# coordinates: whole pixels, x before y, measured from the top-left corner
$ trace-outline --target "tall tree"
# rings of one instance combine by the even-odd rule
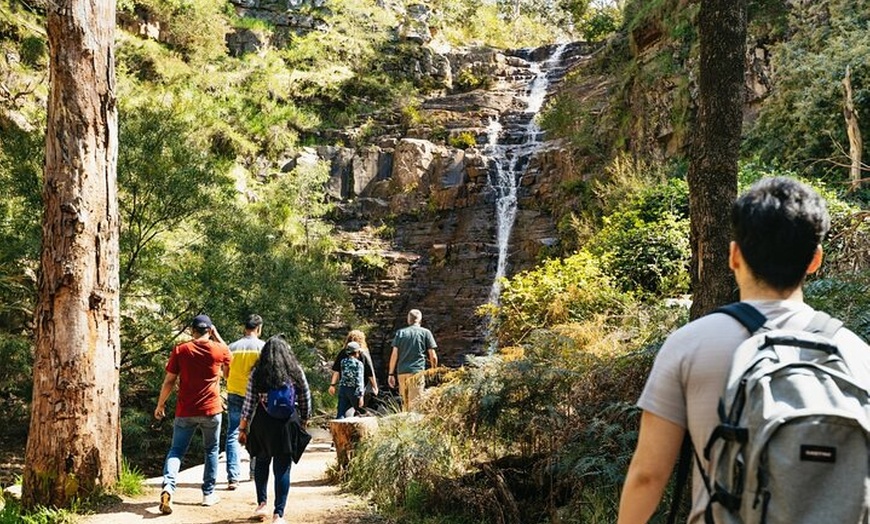
[[[37,306],[35,314],[36,338],[32,411],[23,481],[23,502],[26,507],[41,505],[64,507],[77,498],[85,497],[116,482],[120,471],[120,446],[118,369],[119,357],[118,211],[116,182],[117,124],[113,46],[116,3],[112,0],[61,0],[47,4],[47,30],[50,52],[50,95],[48,100],[41,265]]]
[[[702,0],[698,17],[700,53],[698,129],[692,146],[692,156],[688,173],[692,252],[691,275],[693,298],[690,316],[696,318],[733,299],[734,285],[728,264],[729,225],[730,207],[736,196],[739,151],[742,127],[747,16],[747,0]]]

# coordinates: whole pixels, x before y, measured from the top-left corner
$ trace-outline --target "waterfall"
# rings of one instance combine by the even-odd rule
[[[488,143],[484,150],[494,166],[493,187],[496,193],[496,220],[498,256],[497,268],[490,294],[489,303],[498,304],[501,288],[501,279],[506,276],[509,243],[517,212],[517,185],[531,158],[542,145],[542,132],[535,118],[543,106],[551,81],[551,71],[559,65],[567,44],[559,44],[547,60],[541,63],[532,61],[529,68],[530,76],[534,75],[528,86],[524,99],[525,107],[512,124],[502,124],[499,119],[492,119],[487,129]],[[512,126],[512,133],[504,132],[507,126]]]

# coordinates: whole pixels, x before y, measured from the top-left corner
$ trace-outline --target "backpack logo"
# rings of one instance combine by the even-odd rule
[[[856,352],[843,353],[833,337],[843,323],[819,312],[804,330],[770,328],[762,314],[746,303],[736,303],[717,310],[735,317],[753,334],[735,350],[725,389],[719,405],[719,422],[703,451],[709,465],[702,475],[710,497],[705,516],[707,523],[819,524],[824,523],[855,524],[865,522],[870,511],[870,474],[868,470],[870,434],[870,391],[852,372],[869,357]]]
[[[295,409],[296,398],[294,386],[286,383],[279,387],[270,389],[267,394],[265,405],[265,409],[268,415],[275,418],[282,419],[287,419],[291,417]]]
[[[815,446],[809,445],[803,445],[800,449],[800,460],[803,461],[834,463],[836,462],[836,454],[837,449],[833,447]]]

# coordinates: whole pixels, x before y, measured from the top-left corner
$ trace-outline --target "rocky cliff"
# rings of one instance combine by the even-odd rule
[[[516,155],[516,218],[509,244],[507,266],[511,273],[532,266],[542,250],[556,242],[555,224],[546,207],[547,194],[555,184],[569,176],[570,156],[559,144],[537,138],[534,147],[521,148],[534,115],[526,110],[534,66],[547,59],[555,47],[510,52],[478,50],[445,57],[451,72],[468,66],[487,73],[493,81],[488,88],[439,96],[424,101],[420,110],[450,136],[471,135],[475,145],[462,149],[418,137],[390,136],[357,148],[324,146],[305,149],[293,162],[329,161],[331,168],[328,196],[339,203],[333,218],[347,248],[342,252],[354,270],[347,279],[359,317],[370,324],[369,338],[374,357],[383,369],[394,331],[404,325],[407,310],[417,308],[424,312],[423,324],[435,332],[442,361],[453,366],[462,363],[466,354],[485,351],[486,320],[475,311],[489,300],[498,264],[496,207],[500,192],[496,178],[498,155]],[[583,45],[566,46],[559,61],[544,73],[552,90],[568,67],[583,59]],[[501,121],[501,131],[494,139],[502,145],[491,149],[491,122]],[[411,129],[410,135],[425,134]]]

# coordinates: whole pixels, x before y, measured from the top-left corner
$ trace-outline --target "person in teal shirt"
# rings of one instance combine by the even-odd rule
[[[425,369],[427,357],[431,367],[435,368],[438,364],[438,358],[436,352],[437,345],[431,330],[421,327],[422,313],[417,309],[412,309],[408,314],[407,321],[409,325],[397,331],[393,340],[389,366],[388,383],[391,388],[395,388],[397,376],[399,392],[402,399],[402,411],[409,411],[415,400],[423,393],[425,386],[425,378],[422,373]]]

